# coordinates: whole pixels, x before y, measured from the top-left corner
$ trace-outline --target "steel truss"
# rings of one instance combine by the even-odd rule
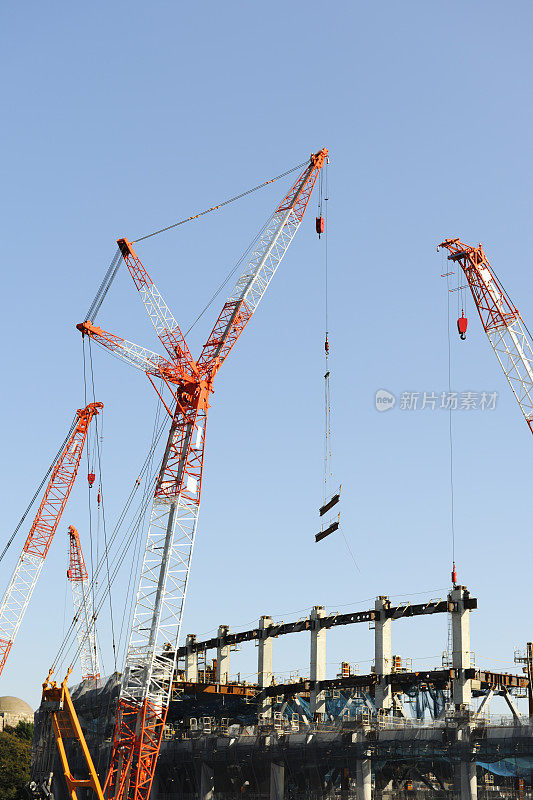
[[[194,362],[179,327],[128,240],[120,238],[118,245],[158,336],[170,357],[169,361],[86,322],[78,324],[78,329],[131,364],[145,370],[148,375],[162,378],[172,393],[175,405],[171,414],[172,422],[155,493],[122,682],[111,764],[106,783],[106,797],[119,799],[148,800],[169,703],[183,611],[200,505],[207,411],[214,377],[256,309],[300,224],[319,173],[327,157],[327,149],[311,156],[309,163],[273,214],[259,242],[226,302],[198,360]]]
[[[82,680],[99,685],[100,675],[97,650],[94,612],[91,592],[85,563],[78,532],[74,526],[69,526],[70,564],[67,575],[71,583],[82,674]]]
[[[464,244],[458,239],[448,239],[440,244],[450,252],[448,258],[459,263],[466,277],[477,309],[486,334],[530,429],[533,433],[533,343],[518,311],[495,275],[481,246],[473,247]]]
[[[77,474],[90,421],[103,407],[103,403],[91,403],[86,408],[77,410],[77,421],[73,431],[55,465],[38,510],[7,589],[0,606],[0,674],[1,674],[28,606]]]

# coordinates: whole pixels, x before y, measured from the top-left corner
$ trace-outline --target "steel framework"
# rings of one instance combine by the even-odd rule
[[[107,798],[146,800],[149,795],[167,713],[179,634],[200,505],[205,442],[206,419],[214,377],[255,311],[301,222],[317,178],[327,158],[327,149],[312,155],[308,164],[272,215],[257,245],[220,314],[198,360],[194,361],[177,323],[127,238],[118,240],[120,250],[160,340],[167,351],[170,361],[97,328],[88,320],[77,326],[80,332],[151,376],[161,377],[172,393],[175,404],[173,412],[165,405],[172,421],[153,500],[152,512],[125,664],[110,768],[106,782]]]
[[[496,277],[481,246],[475,247],[466,245],[456,238],[443,241],[439,246],[446,248],[449,252],[448,259],[459,263],[465,275],[483,326],[492,347],[531,431],[533,432],[533,343],[519,312]]]
[[[0,674],[1,674],[24,616],[75,480],[80,462],[90,421],[103,407],[103,403],[89,403],[84,409],[78,409],[75,426],[55,465],[35,518],[0,606]]]
[[[82,680],[99,685],[100,675],[97,650],[94,612],[92,599],[86,566],[77,529],[72,525],[68,527],[70,561],[67,576],[71,584],[82,674]]]

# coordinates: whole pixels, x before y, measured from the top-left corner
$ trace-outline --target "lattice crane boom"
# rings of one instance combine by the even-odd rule
[[[104,330],[100,326],[95,326],[89,321],[77,324],[77,329],[84,335],[88,335],[91,339],[127,363],[144,372],[156,377],[165,377],[174,382],[178,376],[178,372],[174,364],[152,351]]]
[[[73,430],[54,467],[35,518],[0,606],[0,675],[2,672],[29,603],[77,474],[90,422],[103,406],[103,403],[91,403],[83,409],[78,409],[76,422]]]
[[[255,311],[301,222],[318,176],[328,156],[325,149],[312,155],[308,164],[272,215],[257,246],[224,306],[197,362],[192,360],[181,333],[172,320],[161,323],[158,335],[165,345],[173,366],[160,374],[174,394],[175,405],[169,434],[155,490],[151,516],[122,681],[111,763],[106,782],[106,796],[115,800],[147,800],[153,779],[169,701],[180,629],[199,512],[205,447],[206,420],[214,377]],[[148,275],[130,243],[123,239],[119,243],[131,273],[152,319],[151,302],[145,300],[146,284],[137,285],[137,275]],[[104,346],[117,352],[122,346],[106,340],[106,334],[86,321],[77,326],[79,330]],[[147,377],[153,376],[155,360],[151,354]],[[171,333],[178,346],[168,346]]]
[[[257,246],[238,279],[232,292],[226,302],[198,360],[198,365],[201,376],[213,378],[255,311],[301,223],[317,178],[327,158],[328,151],[325,149],[311,156],[309,164],[275,210]]]
[[[486,334],[530,429],[533,433],[533,342],[518,310],[495,275],[481,245],[475,247],[467,245],[456,238],[443,241],[439,246],[446,248],[449,252],[448,259],[459,263],[465,275],[484,329]]]
[[[138,291],[158,337],[172,359],[179,367],[182,377],[191,372],[196,372],[195,363],[181,330],[159,291],[135,252],[131,244],[126,238],[121,238],[117,243],[131,276]]]
[[[69,541],[69,568],[67,572],[67,576],[71,584],[81,667],[82,671],[82,681],[98,685],[100,678],[97,649],[94,612],[89,580],[78,532],[74,526],[70,525],[68,529]]]

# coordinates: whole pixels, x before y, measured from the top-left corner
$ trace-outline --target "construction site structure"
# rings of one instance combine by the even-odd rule
[[[91,588],[79,537],[78,530],[71,524],[68,529],[69,541],[69,568],[67,572],[67,578],[71,584],[76,626],[79,648],[79,655],[83,681],[88,681],[98,685],[100,680],[95,625]]]
[[[85,443],[90,422],[104,406],[101,402],[94,402],[76,411],[76,417],[65,444],[57,459],[36,515],[15,568],[10,582],[0,605],[0,676],[2,672],[27,609],[66,504],[76,478]]]
[[[179,636],[201,496],[207,414],[215,376],[253,315],[301,223],[316,181],[327,159],[328,150],[324,149],[312,155],[292,187],[276,208],[226,302],[198,359],[194,360],[179,326],[129,241],[124,238],[118,240],[118,247],[153,324],[157,335],[167,354],[165,358],[103,330],[87,320],[77,326],[81,333],[147,374],[171,418],[170,430],[154,495],[152,511],[124,668],[110,768],[106,784],[107,797],[117,800],[147,800],[155,771],[169,704],[176,647]],[[154,382],[154,378],[160,378],[172,396],[170,409]]]
[[[388,596],[380,596],[370,609],[339,614],[315,605],[308,616],[293,622],[274,622],[268,614],[261,617],[257,627],[233,634],[226,625],[220,625],[216,637],[201,641],[191,633],[177,651],[170,703],[152,795],[172,800],[207,800],[211,798],[265,800],[334,798],[374,800],[410,797],[455,800],[515,797],[513,783],[500,778],[504,768],[527,771],[533,755],[533,721],[518,711],[517,698],[526,698],[531,689],[527,676],[475,668],[470,642],[470,618],[478,603],[465,586],[455,586],[446,597],[415,603],[393,604]],[[452,624],[452,665],[417,669],[393,651],[393,633],[403,620],[450,615]],[[114,710],[118,704],[119,681],[112,677],[98,693],[81,685],[73,690],[73,699],[93,754],[110,753]],[[328,630],[363,624],[373,627],[374,663],[368,674],[361,674],[346,660],[335,677],[326,677]],[[309,636],[309,676],[276,681],[274,658],[276,639],[299,633]],[[250,683],[231,672],[230,653],[247,642],[257,645],[257,679]],[[507,717],[488,713],[492,698],[501,696],[510,712]],[[212,667],[207,668],[206,654],[211,650],[215,655]],[[58,779],[56,800],[65,800]],[[78,755],[71,768],[84,766]],[[41,709],[38,730],[47,711]]]

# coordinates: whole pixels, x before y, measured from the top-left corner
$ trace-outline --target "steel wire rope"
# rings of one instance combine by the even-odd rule
[[[452,412],[451,395],[451,344],[450,321],[450,275],[446,274],[447,284],[447,344],[448,366],[448,418],[449,457],[450,495],[450,520],[451,528],[452,562],[455,563],[455,513],[454,490],[454,461],[453,438]]]
[[[73,642],[70,641],[75,631],[75,616],[63,641],[53,666],[59,663],[59,668],[61,669],[63,662],[73,646]],[[126,554],[132,538],[131,528],[129,528],[124,535],[120,548],[113,559],[112,566],[114,569],[118,561],[118,570],[123,562],[123,558]],[[103,604],[107,598],[108,587],[105,586],[101,593],[96,595],[96,603],[94,609],[94,615],[96,619]],[[70,665],[72,667],[78,656],[81,648],[85,643],[87,636],[85,636],[75,652]],[[96,574],[97,576],[100,567],[103,568],[105,560],[103,556],[101,563],[97,568]],[[116,575],[116,569],[110,582],[112,583]]]
[[[133,603],[133,594],[134,588],[133,577],[139,574],[138,569],[141,549],[140,547],[141,537],[138,537],[132,559],[132,568],[129,573],[128,584],[126,594],[126,600],[124,607],[119,634],[118,647],[119,653],[122,658],[122,639],[124,630],[129,629],[129,624],[131,619]],[[160,418],[162,407],[162,401],[158,397],[156,405],[156,410],[152,432],[151,443],[149,451],[151,455],[149,463],[144,479],[145,483],[143,491],[143,504],[147,504],[147,496],[150,486],[150,482],[147,477],[150,473],[152,469],[153,459],[155,452],[155,442],[161,437],[165,420],[160,424]],[[128,623],[126,628],[124,627],[126,622],[126,614]]]
[[[138,532],[141,525],[145,509],[141,508],[135,522],[135,524],[126,534],[123,540],[121,549],[116,552],[111,562],[110,585],[113,585],[114,581],[123,565],[126,555],[135,536]],[[107,599],[108,593],[107,585],[99,596],[98,593],[94,613],[96,620]],[[82,641],[78,646],[71,659],[69,666],[72,667],[79,656],[81,649],[85,643],[87,636],[86,634]],[[62,661],[65,660],[73,645],[71,642],[61,655]]]
[[[139,488],[139,486],[136,480],[123,507],[112,534],[109,540],[108,545],[109,551],[113,547]],[[58,664],[63,657],[65,649],[72,646],[69,642],[73,632],[75,624],[75,620],[73,620],[68,631],[61,644],[55,659],[54,660],[54,665]],[[127,553],[127,548],[129,541],[127,538],[130,533],[133,522],[123,535],[122,544],[122,548],[119,552],[117,558],[121,557],[123,551]],[[93,582],[97,581],[100,573],[104,566],[105,560],[103,555],[92,577]],[[151,453],[149,452],[145,459],[142,467],[139,473],[140,477],[144,475],[151,458]],[[158,443],[164,428],[164,422],[160,428],[154,447],[155,448]],[[105,599],[107,586],[102,593]],[[95,609],[95,616],[98,616]],[[153,480],[155,484],[155,474]]]
[[[197,214],[191,216],[141,237],[132,240],[132,243],[137,243],[177,227],[206,215],[248,195],[302,168],[307,162],[302,163],[248,190],[230,198]],[[85,319],[94,322],[102,304],[117,274],[123,259],[119,248],[118,247],[107,271],[86,314]]]
[[[272,217],[269,217],[250,243],[246,249],[241,255],[224,280],[219,286],[210,299],[185,333],[186,337],[209,308],[225,286],[251,251],[266,229]]]
[[[77,419],[77,415],[75,415],[68,432],[65,438],[55,456],[34,494],[29,504],[23,514],[10,538],[7,542],[0,556],[0,562],[1,562],[12,543],[30,511],[57,462],[67,443],[76,425]]]
[[[88,490],[89,533],[91,572],[92,577],[94,574],[94,562],[93,543],[92,520],[91,493],[92,486],[89,483]],[[83,373],[85,404],[87,406],[87,371],[86,360],[85,337],[82,337],[83,363]],[[87,467],[87,474],[92,473],[90,458],[91,453],[90,438],[92,432],[88,432],[87,437],[86,449]],[[92,385],[92,403],[96,402],[95,394],[94,379],[92,364],[91,343],[89,338],[89,346],[90,362]],[[95,581],[91,580],[89,587],[89,591],[91,595],[93,611],[94,616],[95,596]],[[98,442],[98,416],[95,414],[95,428],[96,442]],[[93,615],[92,625],[95,635],[96,642],[96,621]],[[101,472],[99,468],[99,478],[101,481]],[[98,564],[98,548],[96,560]],[[89,631],[86,633],[88,638]]]
[[[127,501],[124,509],[124,513],[121,517],[120,524],[117,524],[114,534],[114,538],[109,543],[110,548],[119,532],[119,531],[126,513],[128,511],[136,491],[136,487],[134,486]],[[92,580],[96,582],[100,571],[104,566],[104,558],[103,556]],[[122,543],[122,548],[124,548],[124,543],[126,542],[126,538],[129,534],[130,529],[128,529],[124,535]],[[72,633],[72,622],[71,627],[63,643],[64,644],[69,635]],[[107,591],[107,587],[104,587],[103,595],[105,598]],[[120,554],[123,553],[121,549]]]
[[[147,239],[177,227],[219,209],[256,191],[292,173],[306,165],[307,161],[302,163],[284,172],[279,175],[228,199],[195,215],[189,217],[136,239],[132,240],[133,244]]]
[[[112,642],[114,665],[115,672],[117,668],[116,647],[113,609],[111,593],[111,587],[109,581],[109,564],[108,557],[107,534],[102,473],[101,450],[98,435],[98,418],[96,418],[96,446],[100,480],[100,498],[102,513],[102,522],[104,534],[104,551],[106,559],[106,565],[109,594],[109,607],[112,637]],[[91,341],[89,338],[89,359],[93,394],[93,398],[95,397],[94,374],[93,366]],[[96,628],[96,620],[94,624]]]

